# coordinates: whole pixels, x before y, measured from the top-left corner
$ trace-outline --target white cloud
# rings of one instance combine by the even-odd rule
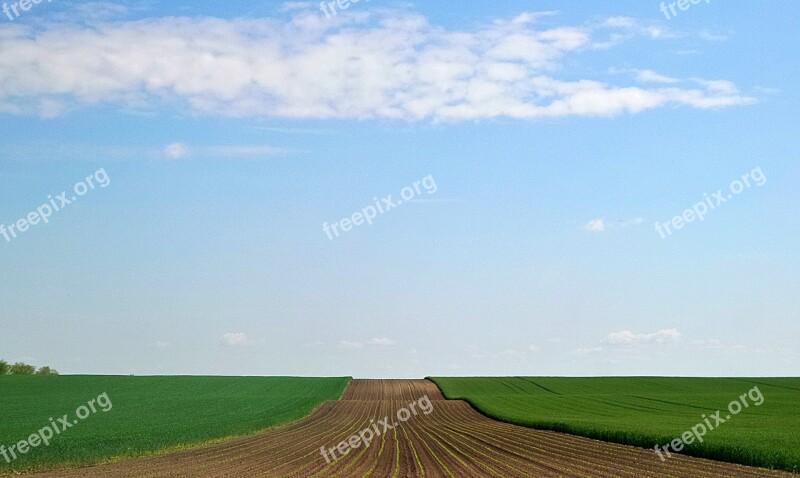
[[[584,227],[585,230],[589,232],[600,233],[612,230],[627,229],[639,226],[644,222],[644,218],[639,217],[628,220],[623,220],[607,222],[603,219],[595,219],[588,222]]]
[[[704,30],[699,33],[700,38],[707,41],[711,41],[720,42],[728,40],[728,35],[722,34],[714,33]]]
[[[652,70],[646,69],[648,70],[638,70],[637,72],[636,79],[641,82],[671,83],[677,83],[681,80],[663,75],[657,73]]]
[[[614,17],[610,17],[604,22],[604,26],[615,28],[623,27],[626,28],[631,28],[636,26],[637,24],[636,20],[630,17],[618,16]]]
[[[537,21],[541,18],[556,15],[559,13],[556,11],[543,11],[541,12],[528,12],[520,14],[512,20],[512,24],[523,24],[532,23]]]
[[[246,145],[207,146],[199,147],[190,147],[182,143],[173,143],[166,146],[163,152],[166,157],[172,159],[182,159],[190,156],[197,157],[225,158],[270,157],[283,154],[287,154],[294,151],[287,149],[268,146]]]
[[[584,227],[588,232],[604,232],[606,229],[606,225],[604,219],[595,219],[588,222]]]
[[[336,132],[335,130],[320,128],[300,128],[288,127],[266,126],[258,126],[253,129],[275,133],[294,134],[327,134],[331,133]]]
[[[239,332],[231,332],[223,334],[222,338],[222,342],[226,345],[231,346],[242,346],[247,345],[251,342],[248,337],[245,333]]]
[[[189,150],[187,146],[181,143],[173,143],[166,146],[164,150],[165,156],[171,159],[181,159],[187,157],[189,153]]]
[[[42,118],[47,119],[55,118],[61,116],[65,111],[65,106],[62,102],[55,99],[49,98],[45,98],[40,101],[39,110],[39,114]]]
[[[154,345],[158,348],[167,348],[171,346],[172,344],[168,342],[160,341],[156,341]]]
[[[388,338],[383,337],[385,338],[374,338],[368,341],[369,346],[370,345],[383,346],[389,346],[394,345],[397,343],[393,340]]]
[[[615,17],[611,17],[597,24],[598,30],[611,30],[603,40],[595,41],[591,46],[592,49],[599,50],[609,49],[624,42],[639,39],[661,40],[675,38],[682,36],[680,33],[674,32],[667,29],[660,23],[649,23],[629,17],[619,16]]]
[[[396,345],[396,342],[394,340],[384,337],[379,337],[370,339],[365,342],[359,341],[353,341],[343,340],[339,342],[341,348],[350,349],[359,349],[364,348],[367,346],[383,347]]]
[[[729,95],[734,94],[738,94],[738,90],[735,84],[729,81],[725,80],[707,80],[698,78],[692,79],[700,84],[710,91],[716,92],[722,94]]]
[[[681,338],[681,334],[676,328],[670,329],[663,329],[654,333],[644,334],[637,334],[627,330],[608,334],[604,342],[615,345],[645,344],[652,343],[671,343],[678,342]]]
[[[298,10],[289,21],[265,18],[237,19],[171,17],[106,23],[95,27],[53,23],[41,29],[22,27],[7,31],[0,45],[0,111],[50,116],[86,105],[109,104],[140,111],[179,107],[188,113],[242,117],[311,118],[390,118],[407,120],[458,121],[500,117],[521,119],[570,116],[614,116],[674,105],[703,108],[748,104],[754,101],[734,89],[699,83],[693,88],[666,87],[642,88],[577,79],[566,69],[568,55],[589,55],[598,48],[607,48],[634,36],[659,39],[667,34],[658,26],[639,26],[633,20],[616,17],[602,24],[539,28],[536,14],[523,14],[510,21],[501,21],[456,32],[431,23],[423,16],[402,12],[355,12],[327,21],[319,12]],[[597,38],[599,29],[612,40]],[[291,9],[300,4],[288,3],[285,7]],[[557,72],[570,80],[555,78]]]

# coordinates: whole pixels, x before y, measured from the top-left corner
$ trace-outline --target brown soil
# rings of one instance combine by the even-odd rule
[[[678,456],[662,462],[653,451],[602,442],[553,432],[532,430],[491,420],[479,414],[463,401],[446,401],[433,383],[423,380],[355,380],[348,387],[341,401],[326,403],[307,419],[285,427],[268,430],[249,437],[162,456],[127,460],[109,465],[31,475],[37,477],[276,477],[295,478],[372,477],[376,478],[435,477],[465,478],[476,477],[620,477],[637,478],[652,477],[691,478],[746,477],[798,477],[792,474]],[[320,447],[333,448],[366,428],[380,431],[369,447],[361,445],[329,464],[321,454]],[[432,409],[416,405],[417,414],[395,427],[398,411],[426,395],[431,400]],[[381,422],[386,416],[392,428],[385,431]]]

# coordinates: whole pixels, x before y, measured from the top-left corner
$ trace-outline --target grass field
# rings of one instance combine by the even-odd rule
[[[20,475],[27,478],[129,478],[222,477],[299,478],[577,478],[600,477],[629,478],[798,478],[792,474],[682,456],[662,462],[650,450],[609,443],[566,434],[520,427],[486,418],[462,400],[446,400],[435,384],[427,380],[353,380],[338,401],[327,401],[308,418],[250,436],[219,441],[204,447],[195,447],[146,459],[130,459],[88,468]]]
[[[651,448],[656,445],[665,445],[703,421],[701,415],[710,416],[720,409],[726,417],[728,404],[757,385],[765,400],[760,406],[751,406],[707,434],[701,444],[696,441],[683,450],[685,454],[757,466],[800,471],[800,415],[796,412],[800,402],[800,378],[770,378],[758,379],[736,378],[568,378],[511,377],[507,378],[432,378],[448,399],[466,400],[485,415],[499,420],[529,427],[559,431],[620,443]]]
[[[165,449],[202,442],[224,437],[245,434],[303,418],[323,402],[339,399],[350,378],[210,377],[59,376],[55,377],[26,377],[0,376],[0,444],[7,448],[48,425],[50,416],[56,420],[66,414],[73,420],[77,408],[106,392],[112,406],[107,413],[95,404],[96,412],[56,436],[48,446],[37,446],[9,463],[0,455],[0,472],[92,463],[111,457],[140,455]]]

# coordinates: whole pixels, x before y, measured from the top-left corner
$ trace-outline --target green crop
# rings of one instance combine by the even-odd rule
[[[709,417],[720,409],[726,417],[728,404],[756,386],[765,399],[760,406],[750,406],[705,435],[702,443],[695,441],[681,452],[689,455],[755,466],[800,471],[800,415],[796,412],[800,404],[800,378],[658,378],[652,377],[596,378],[511,377],[507,378],[433,378],[448,399],[466,400],[484,414],[498,420],[529,427],[564,432],[619,443],[649,448],[666,445],[703,420],[703,414]]]
[[[28,377],[2,376],[0,380],[0,444],[8,447],[25,439],[50,423],[51,416],[56,420],[67,413],[73,419],[77,408],[105,392],[114,406],[107,412],[99,410],[55,437],[49,445],[34,448],[9,463],[0,455],[0,472],[92,464],[111,457],[137,456],[226,437],[247,434],[303,418],[323,402],[339,399],[350,378],[218,377],[57,376],[53,377]]]

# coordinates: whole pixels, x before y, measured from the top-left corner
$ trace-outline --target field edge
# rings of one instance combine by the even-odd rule
[[[9,477],[23,474],[53,472],[90,468],[117,463],[131,459],[158,457],[184,451],[189,451],[237,439],[252,437],[268,431],[281,429],[295,424],[309,418],[328,402],[335,401],[340,401],[354,377],[304,377],[274,376],[280,378],[341,378],[347,380],[338,396],[335,400],[324,400],[302,417],[282,423],[255,430],[251,432],[227,435],[207,440],[169,446],[157,449],[110,456],[91,461],[77,462],[44,463],[17,469],[0,469],[0,477]]]
[[[447,400],[458,400],[466,402],[477,412],[488,418],[505,423],[533,429],[557,432],[613,443],[651,450],[656,446],[669,442],[675,438],[670,437],[642,434],[633,434],[624,432],[604,431],[580,427],[553,421],[539,421],[518,419],[500,416],[485,409],[468,397],[458,396],[450,396],[436,379],[449,377],[424,377],[434,383]],[[788,461],[780,460],[776,463],[769,463],[760,455],[736,456],[734,448],[727,446],[708,446],[703,448],[685,448],[683,452],[677,454],[741,465],[756,467],[769,470],[786,471],[796,473],[800,472],[800,465]]]

